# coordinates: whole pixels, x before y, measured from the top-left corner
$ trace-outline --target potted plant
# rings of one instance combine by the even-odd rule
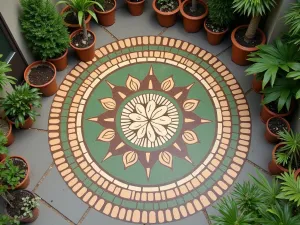
[[[34,88],[30,88],[30,86],[26,83],[21,86],[16,86],[14,91],[12,93],[8,94],[6,98],[1,100],[0,103],[3,109],[7,118],[10,123],[15,125],[16,128],[20,128],[27,129],[31,127],[37,115],[38,115],[35,109],[41,107],[41,98],[38,89]]]
[[[161,26],[165,27],[169,27],[173,26],[176,22],[176,17],[179,10],[180,1],[178,0],[153,0],[152,5],[153,9],[155,10],[158,21]]]
[[[279,132],[279,135],[281,142],[275,146],[272,152],[272,159],[268,166],[269,170],[272,175],[277,175],[282,173],[283,172],[288,172],[288,169],[292,169],[295,170],[300,169],[300,164],[299,160],[300,156],[300,133],[295,133],[291,130],[290,132],[287,131]]]
[[[300,177],[297,177],[297,170],[296,172],[288,171],[290,172],[285,172],[278,176],[277,177],[281,182],[280,192],[277,196],[278,199],[288,200],[290,203],[295,204],[298,208],[299,213],[300,211],[300,195],[299,197],[300,189]]]
[[[71,42],[71,46],[76,52],[81,61],[90,61],[94,58],[95,54],[95,49],[96,35],[90,30],[88,30],[85,21],[85,17],[83,16],[88,14],[90,15],[98,22],[97,18],[94,12],[90,10],[90,6],[96,5],[101,9],[103,9],[102,4],[101,6],[98,2],[91,0],[68,0],[64,1],[60,1],[56,4],[67,4],[73,12],[76,12],[77,18],[79,22],[79,25],[83,28],[73,32],[70,36]]]
[[[207,19],[206,19],[204,23],[204,27],[207,32],[207,36],[208,42],[212,45],[216,45],[220,44],[223,38],[228,31],[230,25],[234,18],[233,10],[232,8],[232,4],[233,0],[210,0],[207,2],[208,6],[209,14]]]
[[[1,118],[0,119],[0,134],[1,132],[0,136],[0,138],[2,133],[3,135],[6,139],[7,140],[5,144],[3,145],[7,147],[9,146],[13,143],[15,138],[12,131],[12,125],[8,120]]]
[[[293,44],[299,47],[300,47],[300,1],[298,0],[297,1],[297,2],[291,5],[291,6],[288,12],[284,17],[285,19],[285,23],[289,28],[288,37],[289,35],[289,43]]]
[[[270,143],[277,143],[280,141],[278,133],[284,131],[284,130],[289,131],[291,130],[290,125],[288,121],[281,117],[271,117],[271,118],[267,120],[266,124],[265,139]]]
[[[231,35],[231,39],[233,44],[232,49],[232,61],[239,65],[247,65],[250,63],[247,59],[249,53],[253,52],[258,50],[256,46],[266,43],[266,37],[262,30],[261,31],[258,27],[262,16],[273,7],[275,6],[276,2],[275,0],[266,0],[262,1],[252,0],[233,0],[233,8],[236,10],[234,11],[247,16],[252,16],[251,22],[250,22],[249,26],[247,25],[240,26],[233,30]]]
[[[205,2],[201,0],[186,0],[180,4],[180,11],[183,17],[183,23],[185,31],[195,33],[193,32],[198,32],[203,25],[204,21],[208,14],[208,8]]]
[[[5,215],[0,215],[0,224],[6,225],[4,224],[15,225],[19,225],[20,223],[21,222],[16,219],[18,218],[13,218],[9,216]]]
[[[8,150],[6,146],[7,144],[7,139],[3,132],[0,129],[0,163],[3,159],[4,160],[8,153]]]
[[[116,3],[117,5],[116,0],[96,0],[103,8],[103,10],[99,7],[96,5],[93,6],[95,14],[96,14],[99,24],[103,25],[104,26],[110,26],[114,24],[115,23],[115,19]]]
[[[0,93],[0,98],[4,98],[6,96],[6,92],[4,91],[3,91],[6,85],[16,84],[15,83],[16,79],[13,77],[6,74],[7,73],[11,71],[10,64],[8,64],[5,62],[0,60]],[[3,57],[2,53],[1,55],[0,53],[0,59]]]
[[[128,8],[129,11],[132,16],[140,16],[142,14],[144,10],[145,0],[126,0],[126,1]]]

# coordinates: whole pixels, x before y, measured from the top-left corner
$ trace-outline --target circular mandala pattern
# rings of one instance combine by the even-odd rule
[[[105,214],[121,220],[136,223],[164,223],[181,219],[200,211],[210,205],[225,193],[237,177],[246,159],[249,150],[251,131],[250,113],[244,94],[234,77],[218,59],[208,52],[198,47],[183,41],[165,37],[146,36],[125,39],[107,45],[96,50],[96,56],[92,61],[79,63],[66,77],[54,98],[49,117],[49,144],[55,163],[64,180],[76,195],[92,207]]]

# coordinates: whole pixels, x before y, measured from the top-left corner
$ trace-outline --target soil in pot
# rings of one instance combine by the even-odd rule
[[[103,4],[102,5],[103,9],[104,7],[104,12],[108,11],[112,9],[114,7],[115,3],[113,0],[104,0]],[[99,8],[98,5],[95,5],[95,6],[98,11],[102,11],[103,10]]]
[[[52,68],[46,64],[41,64],[37,66],[32,68],[29,72],[28,77],[29,82],[34,85],[43,85],[51,81],[54,76],[54,72]]]
[[[73,45],[78,48],[84,48],[88,47],[92,45],[94,41],[94,39],[93,35],[91,35],[88,31],[88,40],[86,41],[84,40],[83,31],[80,32],[73,36],[72,40],[71,40]]]
[[[10,128],[8,121],[3,119],[0,119],[0,130],[3,132],[4,136],[7,136],[9,132]]]
[[[245,36],[247,29],[247,27],[243,27],[243,28],[238,29],[235,34],[235,38],[237,42],[241,45],[245,47],[250,47],[248,48],[255,47],[261,44],[263,40],[263,38],[260,32],[258,30],[256,33],[254,38],[248,42],[245,41]]]
[[[178,1],[176,0],[170,0],[168,4],[161,4],[157,2],[159,1],[156,1],[156,5],[157,9],[158,9],[163,12],[171,12],[178,8],[179,6]]]
[[[285,121],[279,118],[275,118],[277,117],[270,119],[269,124],[268,122],[268,127],[271,132],[276,135],[281,131],[288,130],[288,127]]]
[[[283,107],[281,111],[279,113],[278,110],[277,104],[278,105],[277,101],[273,101],[275,102],[271,102],[267,104],[266,105],[267,108],[274,113],[279,114],[284,114],[288,112],[289,111],[285,108],[287,107]]]
[[[79,24],[78,18],[77,14],[70,9],[65,12],[66,14],[66,15],[64,19],[65,22],[69,24],[73,24],[75,25]],[[87,19],[89,14],[87,13],[85,13],[85,20]]]
[[[206,21],[206,26],[209,30],[213,32],[218,33],[224,32],[227,28],[225,27],[221,27],[214,24],[208,19]]]
[[[196,9],[194,12],[192,9],[192,2],[189,2],[183,6],[185,7],[183,8],[185,13],[189,15],[189,16],[196,17],[200,16],[204,14],[206,10],[204,6],[199,2],[198,1],[196,5]]]

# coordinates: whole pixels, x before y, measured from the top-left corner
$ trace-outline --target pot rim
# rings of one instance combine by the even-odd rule
[[[170,12],[163,12],[159,10],[156,6],[156,4],[157,0],[153,0],[152,5],[152,6],[156,13],[166,16],[171,15],[173,15],[179,12],[180,8],[180,4],[181,4],[179,0],[177,0],[178,2],[178,7],[174,10]]]
[[[45,87],[51,83],[56,79],[56,67],[51,62],[47,61],[43,62],[45,61],[40,60],[38,61],[36,61],[32,63],[28,66],[27,67],[24,72],[24,79],[26,82],[27,83],[32,87],[38,88],[42,88]],[[53,69],[54,73],[54,74],[51,80],[44,84],[40,85],[31,84],[28,78],[29,73],[28,73],[30,69],[31,69],[35,66],[39,64],[47,64]]]
[[[282,117],[278,116],[274,116],[270,118],[269,118],[266,123],[266,128],[270,135],[274,137],[279,138],[279,137],[278,133],[277,135],[271,132],[268,126],[269,123],[271,119],[276,118],[278,118],[284,121],[286,124],[288,128],[288,131],[290,131],[291,127],[290,129],[290,125],[288,121]]]
[[[67,27],[75,28],[82,27],[78,24],[70,24],[66,22],[64,21],[66,20],[63,20]],[[72,7],[69,6],[65,6],[62,10],[60,14],[63,15],[65,11],[66,11],[70,8]],[[86,24],[90,22],[91,18],[91,17],[90,13],[87,18],[86,20],[85,18],[85,22]]]
[[[217,35],[221,35],[227,33],[229,29],[228,27],[222,32],[214,32],[209,29],[208,28],[206,25],[206,23],[208,19],[206,18],[204,22],[204,27],[207,32],[213,34]]]
[[[87,32],[91,33],[93,35],[94,39],[93,43],[89,46],[84,48],[79,48],[73,45],[72,43],[72,39],[75,35],[81,31],[83,31],[83,29],[80,29],[73,31],[70,35],[71,42],[70,43],[71,47],[76,50],[85,50],[89,49],[93,46],[95,45],[96,39],[96,35],[91,30],[87,29]]]
[[[48,59],[47,61],[53,62],[54,61],[58,61],[65,57],[68,53],[68,47],[65,52],[59,57],[58,58]]]
[[[93,5],[93,9],[96,13],[101,14],[108,14],[112,12],[113,11],[115,11],[117,3],[116,4],[116,0],[114,0],[114,7],[108,11],[102,11],[96,10],[98,9],[94,6],[96,5]],[[142,0],[144,1],[146,0]]]
[[[280,117],[285,117],[289,115],[290,115],[294,108],[295,107],[293,99],[291,103],[290,110],[286,113],[281,113],[281,114],[274,112],[270,110],[269,110],[267,106],[263,104],[263,106],[264,110],[266,110],[270,115],[271,113],[272,117],[277,117],[275,116]],[[264,95],[262,95],[261,99],[262,98],[263,101]]]
[[[187,19],[192,20],[200,20],[204,18],[208,15],[208,7],[206,3],[202,0],[197,0],[198,2],[204,6],[205,10],[204,14],[201,15],[196,17],[191,16],[184,12],[184,9],[183,9],[186,4],[192,0],[186,0],[181,3],[180,4],[179,6],[181,14]]]
[[[137,5],[141,4],[145,2],[145,0],[143,0],[139,2],[131,2],[130,0],[126,0],[126,1],[128,4]]]
[[[241,25],[237,27],[232,31],[231,36],[232,43],[237,47],[243,50],[243,51],[250,52],[256,51],[259,49],[256,47],[247,47],[243,46],[237,42],[235,38],[235,34],[238,29],[244,28],[250,26],[248,25]],[[256,30],[261,33],[262,37],[262,41],[259,45],[267,43],[266,42],[266,36],[263,31],[259,28]]]

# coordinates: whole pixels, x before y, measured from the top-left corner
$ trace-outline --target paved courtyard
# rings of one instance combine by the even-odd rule
[[[252,76],[245,77],[245,68],[234,64],[231,60],[231,42],[229,36],[218,46],[212,46],[207,42],[205,30],[192,34],[184,31],[181,19],[172,28],[163,28],[158,25],[150,1],[147,1],[144,13],[139,17],[132,17],[125,7],[120,6],[116,13],[116,22],[113,26],[105,28],[93,22],[92,29],[97,36],[96,47],[96,56],[92,62],[84,63],[78,61],[74,53],[70,51],[68,68],[57,74],[57,81],[61,85],[56,96],[43,98],[40,114],[32,129],[15,131],[16,141],[9,149],[11,155],[22,155],[29,161],[31,169],[29,189],[41,197],[40,216],[34,225],[74,224],[83,225],[105,224],[118,225],[133,223],[142,224],[172,223],[177,225],[210,224],[208,216],[216,213],[213,207],[219,199],[230,191],[235,183],[249,179],[248,173],[255,175],[257,168],[268,176],[267,167],[271,157],[272,146],[265,141],[264,136],[265,127],[260,120],[260,96],[251,89]]]

